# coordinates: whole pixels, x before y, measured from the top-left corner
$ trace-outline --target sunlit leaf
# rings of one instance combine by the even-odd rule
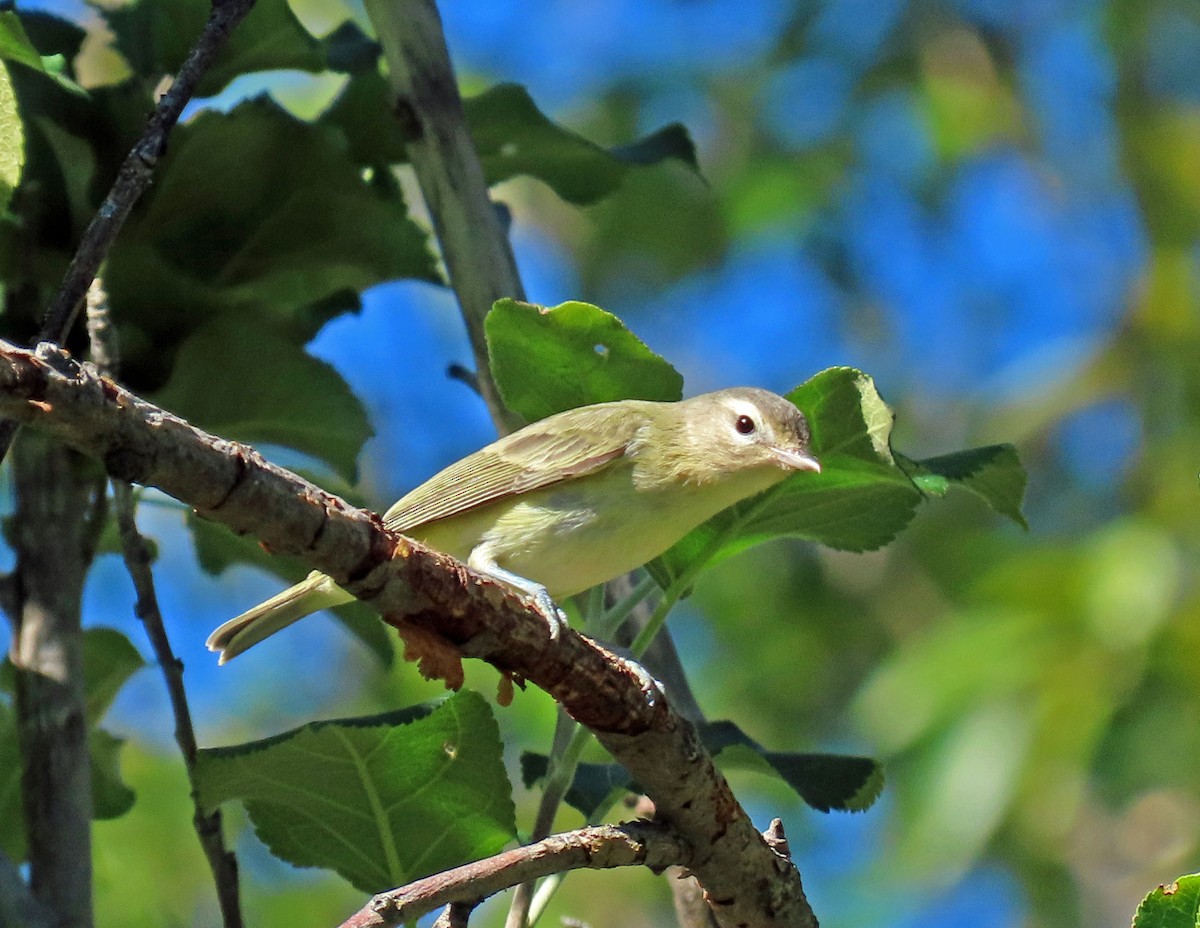
[[[1027,476],[1012,445],[994,445],[971,449],[915,462],[905,461],[905,465],[917,486],[926,492],[941,496],[952,486],[958,486],[977,495],[990,505],[993,510],[1011,519],[1023,528],[1028,527],[1021,509],[1027,480]]]
[[[20,179],[25,157],[24,131],[17,108],[17,104],[11,81],[4,63],[0,60],[0,214],[4,211]]]
[[[86,92],[65,74],[65,61],[62,55],[42,56],[32,43],[18,14],[11,10],[0,11],[0,59],[21,64],[52,79],[63,88],[77,95],[86,96]]]
[[[1170,884],[1161,885],[1146,896],[1139,906],[1133,920],[1132,928],[1198,928],[1200,924],[1200,874],[1190,874],[1179,878]]]
[[[479,695],[462,691],[433,708],[428,706],[372,717],[312,723],[279,736],[247,744],[201,751],[197,770],[201,803],[208,809],[237,798],[243,801],[258,834],[276,855],[298,866],[319,866],[335,870],[359,889],[369,893],[403,884],[415,878],[494,853],[515,837],[515,822],[511,788],[504,771],[498,727],[486,702]]]
[[[577,406],[622,399],[679,400],[682,389],[682,377],[670,364],[646,346],[615,316],[588,303],[570,302],[548,308],[506,299],[498,301],[484,322],[493,374],[506,405],[531,421]]]

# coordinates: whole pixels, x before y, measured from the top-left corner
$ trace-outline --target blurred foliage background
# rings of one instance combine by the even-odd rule
[[[1195,576],[1200,455],[1200,6],[1193,0],[760,0],[645,0],[634,2],[455,0],[442,5],[448,40],[467,94],[504,80],[523,84],[544,112],[600,145],[620,144],[678,119],[694,136],[703,178],[671,162],[629,173],[613,196],[584,209],[563,202],[541,182],[517,177],[494,190],[513,213],[512,235],[530,299],[546,304],[582,298],[612,311],[685,374],[687,393],[745,382],[785,391],[830,364],[864,368],[898,412],[897,445],[921,457],[985,442],[1015,441],[1031,477],[1026,535],[963,495],[923,507],[914,526],[884,551],[852,556],[784,542],[748,552],[708,574],[671,624],[707,714],[731,718],[771,749],[848,749],[882,758],[889,774],[884,799],[866,814],[819,816],[763,778],[734,779],[760,825],[780,814],[823,926],[1124,926],[1147,889],[1200,866],[1200,612]],[[264,736],[310,718],[380,711],[437,694],[400,661],[386,667],[332,621],[313,620],[218,672],[201,645],[210,627],[278,588],[276,579],[239,565],[215,579],[198,568],[182,513],[166,504],[141,510],[160,546],[161,597],[193,690],[202,744]],[[482,404],[443,371],[470,357],[451,298],[434,284],[409,281],[372,287],[359,313],[293,320],[363,401],[375,434],[358,461],[360,494],[379,507],[492,435]],[[100,924],[214,923],[215,915],[157,676],[144,670],[119,695],[110,724],[129,738],[122,766],[139,799],[128,816],[96,825]],[[248,911],[256,925],[336,923],[362,900],[336,877],[288,870],[242,829],[239,839]],[[550,912],[603,924],[660,925],[670,918],[667,888],[645,873],[573,876]],[[282,71],[244,76],[192,109],[225,108],[264,90],[298,116],[317,119],[343,89],[345,74]],[[128,581],[110,556],[92,574],[86,616],[139,640]],[[88,28],[79,74],[94,86],[119,83],[129,70],[88,6],[40,3]],[[498,715],[511,754],[548,743],[553,707],[532,691]],[[350,0],[295,0],[295,13],[317,37],[363,12]],[[490,695],[496,675],[476,666],[470,681]],[[282,464],[312,463],[281,449]]]

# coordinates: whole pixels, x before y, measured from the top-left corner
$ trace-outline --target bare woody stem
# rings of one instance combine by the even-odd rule
[[[239,898],[238,866],[235,856],[224,844],[220,809],[207,813],[199,805],[195,773],[197,746],[183,679],[183,663],[175,654],[168,638],[156,595],[148,546],[135,525],[132,487],[126,481],[112,480],[114,506],[119,528],[123,558],[137,593],[135,610],[145,629],[163,676],[174,719],[174,735],[183,757],[194,807],[193,824],[213,876],[224,928],[241,928],[243,922]]]
[[[518,884],[553,874],[581,868],[602,869],[629,866],[644,866],[658,873],[672,865],[686,865],[690,856],[686,842],[663,826],[645,822],[633,822],[622,825],[599,825],[561,834],[423,879],[403,887],[379,894],[343,924],[340,928],[385,928],[413,921],[436,908],[458,904],[474,905],[488,897]]]
[[[504,407],[492,378],[483,321],[497,298],[525,299],[510,244],[488,191],[488,187],[470,135],[438,13],[434,0],[366,0],[366,9],[382,45],[387,64],[395,111],[408,132],[407,152],[426,203],[452,288],[456,293],[470,339],[477,369],[476,382],[500,431],[509,431],[519,421]]]

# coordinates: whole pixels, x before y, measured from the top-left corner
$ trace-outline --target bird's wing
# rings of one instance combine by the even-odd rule
[[[597,472],[623,456],[647,418],[635,405],[606,403],[565,411],[524,428],[452,464],[396,502],[383,516],[389,529],[404,532],[475,509],[507,497],[524,493]]]

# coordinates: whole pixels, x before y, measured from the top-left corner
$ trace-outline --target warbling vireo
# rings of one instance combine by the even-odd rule
[[[396,502],[384,516],[386,526],[466,562],[470,567],[531,596],[552,624],[557,611],[551,599],[571,596],[647,563],[722,509],[769,488],[795,471],[821,471],[808,449],[810,428],[803,414],[782,396],[757,388],[731,388],[672,403],[626,400],[570,409],[527,426],[454,463]],[[327,576],[315,571],[303,581],[215,629],[206,644],[224,662],[304,616],[354,599]]]

